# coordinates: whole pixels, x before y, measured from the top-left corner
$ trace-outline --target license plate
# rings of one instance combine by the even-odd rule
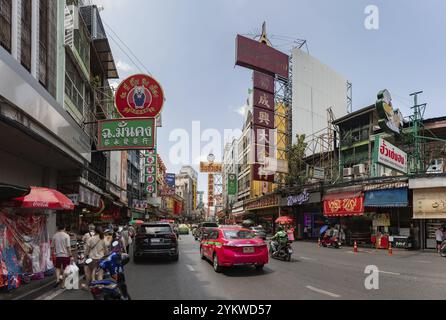
[[[161,239],[151,239],[151,242],[154,243],[160,243],[161,241]]]
[[[250,253],[254,253],[255,251],[254,247],[244,247],[243,249],[243,253],[247,253],[246,254]]]

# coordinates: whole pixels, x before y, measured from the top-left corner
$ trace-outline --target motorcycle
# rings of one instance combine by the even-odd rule
[[[292,242],[288,241],[287,245],[283,246],[278,245],[278,250],[275,249],[273,245],[273,241],[271,241],[270,244],[270,253],[272,258],[281,260],[286,261],[291,261],[292,253],[293,255],[293,250],[291,246]]]
[[[113,252],[100,261],[98,271],[101,269],[105,272],[105,280],[94,281],[89,284],[89,288],[94,300],[132,300],[128,292],[124,272],[124,266],[128,264],[130,260],[129,255],[117,252]],[[87,259],[85,264],[89,265],[94,261],[91,259]],[[118,242],[114,242],[111,246],[115,247],[119,246]]]
[[[342,243],[338,237],[327,237],[329,236],[322,238],[321,244],[323,247],[330,248],[328,247],[339,249],[342,247]]]
[[[446,258],[446,241],[445,241],[441,244],[440,249],[440,253],[441,257]]]

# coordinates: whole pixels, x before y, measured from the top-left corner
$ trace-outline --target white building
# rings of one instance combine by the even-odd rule
[[[187,217],[192,217],[193,213],[197,207],[197,193],[198,173],[190,166],[185,166],[181,168],[180,173],[176,175],[176,193],[184,199],[184,210],[183,214]]]
[[[341,75],[315,58],[301,50],[296,48],[293,52],[293,80],[293,143],[295,143],[297,134],[301,135],[305,134],[309,143],[316,136],[323,134],[328,127],[328,123],[329,119],[327,110],[331,107],[336,119],[345,116],[348,112],[348,81]],[[308,150],[312,150],[312,146],[309,146]]]

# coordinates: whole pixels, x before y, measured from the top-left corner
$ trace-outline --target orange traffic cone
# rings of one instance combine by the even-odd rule
[[[354,253],[358,253],[358,246],[356,241],[355,240],[354,247]]]
[[[389,243],[389,256],[392,256],[393,254],[393,250],[392,245],[393,244]]]

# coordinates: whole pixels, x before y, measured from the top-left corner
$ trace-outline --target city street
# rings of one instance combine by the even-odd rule
[[[291,263],[273,260],[265,268],[263,272],[248,268],[240,268],[226,271],[220,275],[214,272],[210,263],[200,260],[198,243],[190,236],[181,236],[180,262],[150,261],[136,265],[132,263],[126,269],[127,282],[132,299],[169,300],[223,300],[250,299],[275,300],[281,299],[290,300],[303,300],[346,299],[350,300],[387,299],[440,299],[444,297],[446,282],[445,266],[446,260],[433,253],[396,251],[389,257],[387,251],[363,250],[356,254],[349,247],[340,250],[323,248],[318,248],[315,243],[294,243],[295,255]],[[87,291],[71,291],[53,290],[38,299],[45,300],[92,300]],[[366,277],[364,270],[369,265],[376,265],[380,271],[380,290],[366,291],[364,284]]]

